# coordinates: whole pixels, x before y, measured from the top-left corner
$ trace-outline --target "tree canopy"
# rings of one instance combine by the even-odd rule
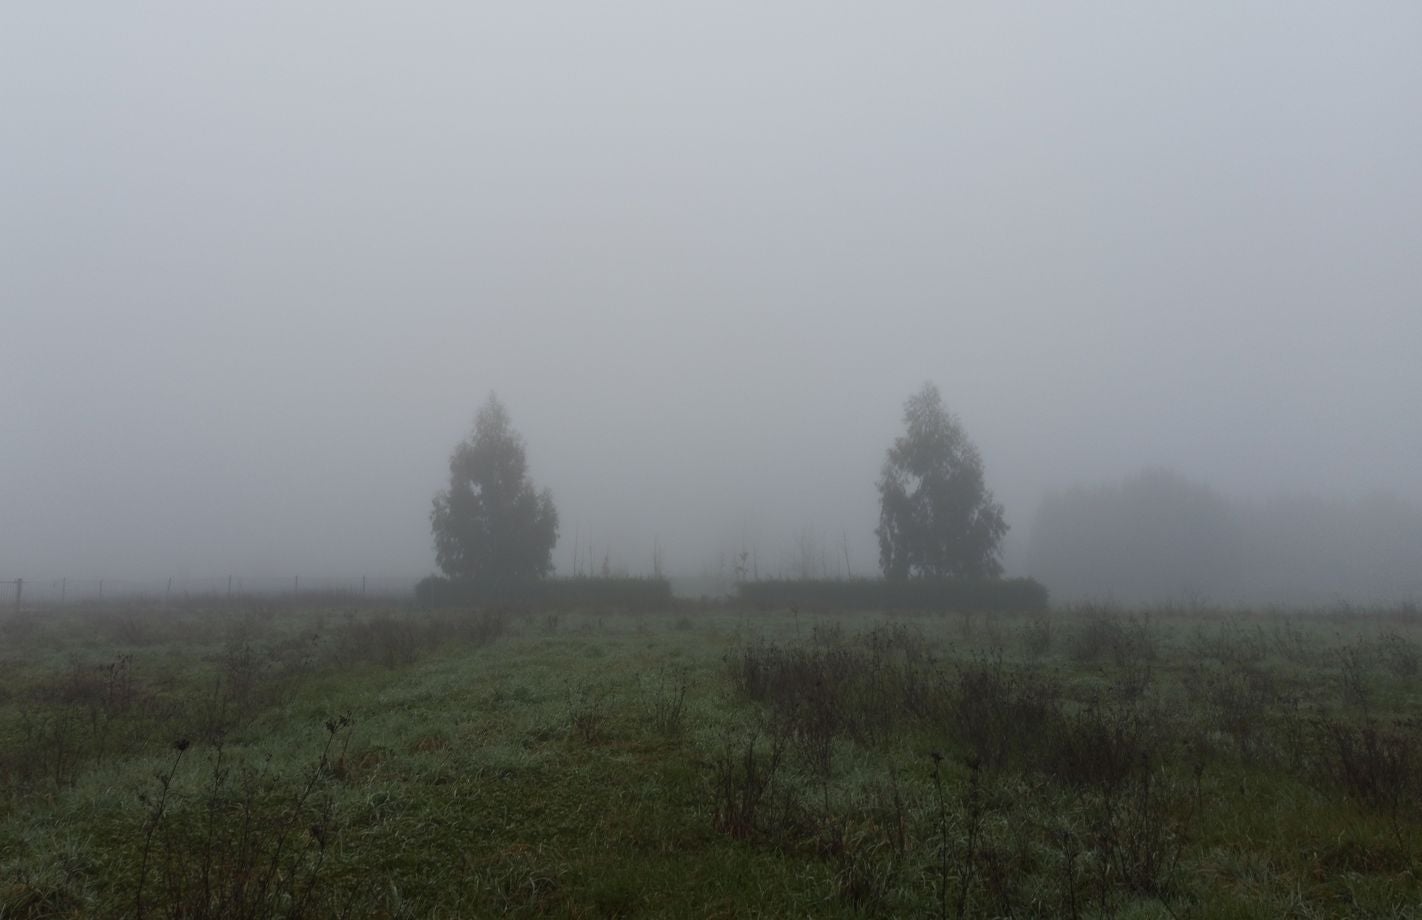
[[[985,485],[981,455],[965,434],[958,420],[945,410],[938,388],[930,382],[904,403],[905,432],[888,451],[878,484],[881,506],[879,529],[880,564],[886,578],[901,579],[913,576],[994,577],[1001,575],[1000,543],[1008,528],[1001,508]]]
[[[431,516],[437,564],[447,576],[459,578],[542,578],[552,571],[552,550],[558,536],[558,516],[549,490],[537,491],[528,476],[524,441],[513,428],[508,413],[500,401],[492,394],[478,413],[471,436],[455,447],[450,459],[450,486],[435,496]]]

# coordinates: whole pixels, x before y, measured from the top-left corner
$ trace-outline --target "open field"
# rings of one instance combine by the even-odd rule
[[[1040,615],[836,615],[718,610],[689,605],[654,614],[309,609],[249,602],[200,610],[83,606],[0,615],[0,917],[225,917],[696,916],[1253,917],[1422,916],[1417,860],[1422,846],[1422,616],[1415,610],[1299,614],[1083,609]]]

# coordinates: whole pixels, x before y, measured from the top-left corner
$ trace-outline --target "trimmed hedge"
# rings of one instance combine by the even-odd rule
[[[664,579],[578,577],[535,580],[486,579],[467,579],[453,580],[439,576],[430,576],[420,581],[415,588],[416,604],[422,608],[517,606],[551,610],[590,609],[610,609],[638,611],[669,608],[673,603],[670,583]]]
[[[828,580],[778,580],[743,582],[737,586],[739,602],[756,609],[799,608],[836,611],[865,610],[1038,611],[1047,610],[1049,593],[1042,584],[1030,578],[998,579],[937,579],[922,578],[897,581],[874,579]]]

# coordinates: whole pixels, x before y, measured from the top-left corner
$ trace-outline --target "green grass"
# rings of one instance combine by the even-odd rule
[[[1041,615],[818,615],[682,609],[661,614],[526,614],[497,619],[413,612],[237,608],[200,612],[78,607],[0,620],[0,917],[179,916],[855,916],[859,915],[1209,917],[1418,916],[1422,893],[1415,866],[1422,840],[1422,695],[1415,663],[1422,627],[1413,616],[1082,610]],[[1349,748],[1339,726],[1389,739],[1381,752]]]

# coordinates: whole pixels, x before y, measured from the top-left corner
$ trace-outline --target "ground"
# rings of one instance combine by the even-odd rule
[[[1422,618],[1414,609],[1298,613],[1085,608],[1030,615],[747,612],[689,604],[657,614],[350,608],[336,599],[300,607],[275,601],[57,607],[0,616],[0,917],[223,917],[720,916],[1309,917],[1422,915],[1416,857],[1422,844]]]

